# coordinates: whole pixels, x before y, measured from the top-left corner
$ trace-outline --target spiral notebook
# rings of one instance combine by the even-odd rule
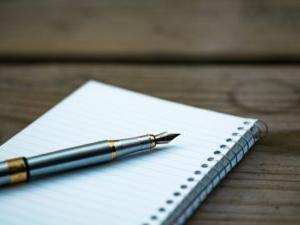
[[[0,223],[7,225],[18,224],[27,225],[51,225],[62,224],[66,225],[99,224],[115,225],[122,224],[137,225],[182,224],[203,201],[206,197],[223,178],[243,157],[259,138],[261,133],[261,126],[256,119],[244,118],[197,108],[156,98],[100,83],[96,81],[89,81],[15,136],[0,147],[0,160],[18,156],[29,156],[110,138],[115,139],[141,135],[148,133],[159,133],[165,131],[182,133],[182,134],[168,145],[151,152],[116,161],[108,165],[104,165],[55,176],[10,188],[0,190]]]

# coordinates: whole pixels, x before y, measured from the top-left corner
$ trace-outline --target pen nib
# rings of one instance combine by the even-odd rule
[[[165,132],[155,135],[155,138],[156,144],[163,144],[168,143],[175,138],[181,134],[175,133],[170,133]]]

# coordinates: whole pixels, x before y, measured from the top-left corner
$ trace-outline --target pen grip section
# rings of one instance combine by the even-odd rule
[[[117,157],[125,157],[134,154],[149,150],[152,150],[155,146],[155,137],[152,135],[144,135],[142,136],[132,138],[124,139],[123,139],[115,141],[115,146],[117,154]]]

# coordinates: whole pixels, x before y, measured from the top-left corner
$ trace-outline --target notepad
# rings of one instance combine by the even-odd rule
[[[182,134],[166,146],[147,153],[134,156],[108,164],[50,177],[10,188],[0,189],[0,223],[6,225],[20,224],[25,225],[74,225],[91,224],[114,225],[126,224],[135,225],[182,224],[202,202],[213,189],[235,165],[239,162],[260,136],[261,130],[256,119],[244,118],[197,108],[153,97],[108,85],[95,81],[89,81],[59,103],[42,116],[0,147],[0,159],[3,160],[19,156],[31,156],[56,150],[107,139],[118,139],[152,133],[156,134],[166,131]]]

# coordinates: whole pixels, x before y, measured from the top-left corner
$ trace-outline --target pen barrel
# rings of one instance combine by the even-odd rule
[[[71,170],[103,163],[127,156],[133,154],[147,150],[152,150],[155,146],[155,137],[152,135],[139,136],[139,137],[117,140],[107,140],[61,150],[27,158],[28,159],[22,157],[0,162],[0,186],[19,183],[28,181],[30,179],[34,179],[49,175]]]
[[[112,153],[110,145],[105,141],[98,142],[89,144],[75,147],[52,152],[28,158],[27,157],[27,162],[29,169],[29,178],[34,179],[49,175],[89,166],[110,161],[112,158]]]

